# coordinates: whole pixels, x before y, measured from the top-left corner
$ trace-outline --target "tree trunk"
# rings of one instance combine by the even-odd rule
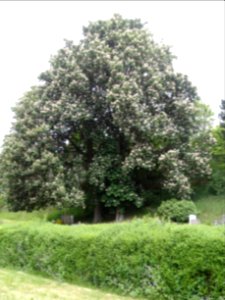
[[[94,214],[93,223],[99,223],[103,220],[102,219],[101,204],[99,200],[96,199],[95,202]]]

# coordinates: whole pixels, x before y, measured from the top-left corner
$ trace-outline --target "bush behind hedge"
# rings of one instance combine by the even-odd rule
[[[150,299],[173,299],[179,300],[202,299],[209,296],[213,299],[224,299],[225,295],[225,240],[224,229],[205,225],[192,226],[188,225],[162,224],[156,221],[142,220],[138,220],[128,223],[100,225],[90,225],[64,226],[49,224],[37,224],[31,223],[12,225],[0,225],[0,266],[13,266],[27,270],[37,271],[49,276],[74,282],[79,278],[96,286],[111,288],[120,292],[134,296],[140,295]]]
[[[163,201],[157,210],[157,212],[158,216],[166,220],[175,222],[182,223],[188,222],[189,216],[191,214],[197,214],[197,208],[194,202],[193,202],[189,200],[185,200],[169,199],[171,200]]]

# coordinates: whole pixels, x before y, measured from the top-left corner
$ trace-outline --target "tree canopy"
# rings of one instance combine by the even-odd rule
[[[174,72],[172,62],[174,57],[167,46],[157,44],[140,20],[127,20],[116,14],[111,20],[94,22],[83,28],[84,37],[77,46],[70,40],[51,60],[49,69],[40,75],[41,84],[27,93],[15,108],[15,121],[12,132],[5,141],[1,164],[4,184],[8,200],[13,209],[32,209],[50,205],[72,206],[77,205],[92,207],[95,211],[95,222],[100,220],[102,207],[122,208],[132,206],[140,207],[145,204],[147,193],[150,197],[164,197],[191,198],[193,183],[198,177],[210,175],[209,161],[211,152],[202,143],[203,138],[210,145],[210,131],[201,120],[201,103],[195,89],[186,76]]]

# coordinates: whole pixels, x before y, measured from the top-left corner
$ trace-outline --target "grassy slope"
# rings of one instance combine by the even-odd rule
[[[3,300],[56,300],[98,300],[131,300],[131,298],[121,297],[113,294],[105,293],[95,289],[86,288],[73,285],[62,282],[58,282],[38,276],[24,273],[19,271],[4,269],[0,269],[0,299]]]
[[[10,212],[6,210],[0,210],[0,222],[1,220],[16,221],[45,221],[48,213],[49,212],[44,210],[29,212],[22,211],[16,212]]]
[[[199,214],[199,218],[202,223],[211,224],[216,220],[214,219],[220,218],[224,213],[225,215],[225,195],[223,196],[215,196],[210,195],[199,198],[195,203],[200,213]]]

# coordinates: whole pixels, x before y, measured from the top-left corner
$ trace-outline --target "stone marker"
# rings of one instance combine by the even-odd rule
[[[63,223],[64,224],[68,225],[72,225],[74,222],[74,216],[72,215],[63,215],[62,214],[61,219]]]
[[[192,214],[190,214],[189,217],[189,224],[199,224],[199,220],[198,220],[196,215]]]

